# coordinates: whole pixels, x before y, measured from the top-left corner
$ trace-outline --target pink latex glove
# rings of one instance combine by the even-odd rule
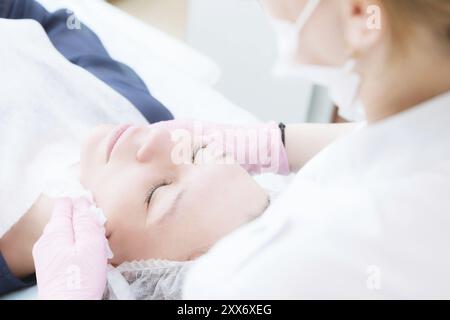
[[[39,295],[39,299],[79,300],[84,299],[101,299],[106,285],[107,259],[107,242],[104,228],[90,209],[91,204],[85,199],[73,201],[69,199],[59,199],[55,204],[51,219],[38,242],[34,246],[33,251]]]
[[[281,132],[278,125],[273,122],[265,124],[256,124],[244,126],[221,124],[196,120],[184,119],[178,119],[174,120],[162,122],[154,124],[150,127],[166,129],[172,131],[179,129],[188,131],[194,137],[203,137],[203,141],[207,143],[214,141],[220,144],[222,149],[233,156],[234,160],[247,170],[250,174],[273,173],[283,175],[288,175],[290,171],[287,153],[282,141]]]

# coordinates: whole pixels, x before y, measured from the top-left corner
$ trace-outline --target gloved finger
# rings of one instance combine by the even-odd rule
[[[96,240],[106,241],[105,230],[103,226],[100,222],[97,216],[90,209],[92,204],[85,199],[79,199],[74,202],[73,226],[75,243],[79,245],[86,244],[93,244],[98,242]]]
[[[67,198],[57,199],[55,202],[51,218],[44,230],[42,238],[52,238],[52,240],[57,241],[66,245],[72,245],[74,241],[74,237],[72,220],[73,216],[73,207],[71,199]]]
[[[78,198],[73,200],[73,203],[74,211],[87,211],[93,204],[87,198],[83,197],[82,198]]]

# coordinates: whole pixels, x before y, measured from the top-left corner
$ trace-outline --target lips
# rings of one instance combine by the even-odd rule
[[[107,161],[109,161],[109,160],[114,149],[114,148],[122,135],[132,126],[130,125],[119,125],[119,126],[115,128],[112,134],[108,144],[107,153]]]

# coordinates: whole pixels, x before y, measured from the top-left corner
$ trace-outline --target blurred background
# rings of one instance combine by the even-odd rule
[[[222,77],[215,88],[233,102],[246,109],[265,121],[276,120],[288,122],[329,122],[334,116],[334,111],[323,90],[297,78],[276,78],[271,73],[276,57],[276,37],[264,13],[258,0],[109,0],[112,4],[141,20],[185,42],[192,47],[212,58],[221,67]]]

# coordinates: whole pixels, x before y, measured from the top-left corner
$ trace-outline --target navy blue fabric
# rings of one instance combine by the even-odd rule
[[[69,28],[67,22],[72,13],[66,10],[61,10],[51,13],[34,0],[0,0],[0,18],[17,19],[32,19],[38,21],[43,27],[56,49],[71,62],[85,69],[104,82],[130,101],[150,123],[174,119],[172,114],[157,100],[151,95],[145,84],[135,72],[127,66],[112,59],[95,33],[81,23],[80,28]]]
[[[8,293],[12,291],[25,288],[34,285],[36,282],[34,275],[33,275],[26,279],[22,280],[18,279],[11,273],[5,260],[0,251],[0,295]]]
[[[38,21],[43,27],[56,49],[71,62],[85,69],[107,84],[127,99],[139,110],[149,123],[153,123],[173,119],[172,114],[157,100],[151,95],[145,84],[135,72],[127,66],[112,59],[95,33],[81,23],[80,29],[68,28],[67,23],[71,13],[66,10],[60,10],[50,14],[40,4],[33,0],[0,0],[0,18],[15,19],[32,19]],[[15,278],[10,271],[6,262],[0,252],[0,294],[2,294],[30,286],[35,284],[35,279],[32,275],[29,279],[21,280]]]

